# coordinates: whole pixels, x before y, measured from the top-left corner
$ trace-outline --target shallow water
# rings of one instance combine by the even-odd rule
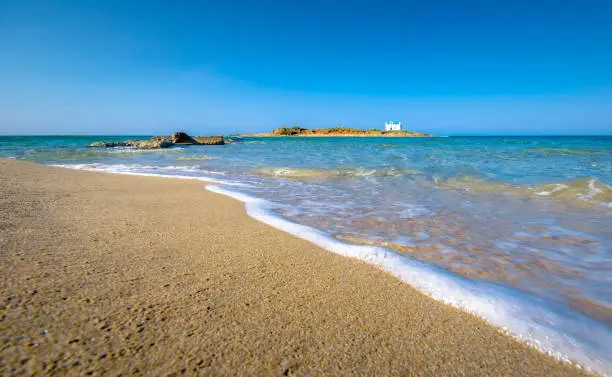
[[[102,137],[0,137],[0,155],[43,163],[115,172],[207,177],[230,185],[231,192],[267,200],[276,215],[320,231],[339,241],[383,247],[466,279],[472,284],[493,284],[520,292],[566,311],[568,316],[578,315],[601,326],[609,337],[612,320],[612,137],[465,137],[429,138],[245,138],[224,146],[191,146],[158,151],[139,151],[128,149],[93,150],[85,146]],[[104,141],[119,140],[132,137],[103,137]],[[569,333],[575,330],[558,328]]]

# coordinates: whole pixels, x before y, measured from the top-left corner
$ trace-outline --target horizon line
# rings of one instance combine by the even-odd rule
[[[441,135],[431,134],[435,137],[611,137],[612,133],[608,134],[575,134],[561,133],[557,134],[551,133],[540,133],[536,134],[520,133],[493,133],[489,134],[485,133],[466,133],[462,134],[447,134]],[[91,137],[98,136],[104,137],[115,136],[141,136],[145,137],[158,136],[161,134],[134,134],[130,133],[112,134],[86,133],[64,133],[60,134],[46,133],[18,134],[6,133],[0,133],[0,137],[30,137],[41,136],[87,136]],[[248,133],[216,134],[212,136],[227,136],[250,135],[264,132],[250,132]],[[389,138],[389,136],[379,136],[382,137]],[[327,136],[331,138],[336,136]],[[369,136],[373,138],[378,136]],[[271,136],[275,138],[279,136]],[[326,136],[318,136],[322,138]],[[256,136],[259,137],[266,137],[264,136]]]

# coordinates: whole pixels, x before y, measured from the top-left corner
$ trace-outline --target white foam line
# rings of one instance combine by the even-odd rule
[[[451,305],[468,311],[482,318],[520,340],[558,359],[569,362],[606,376],[612,376],[612,331],[610,327],[562,306],[508,287],[504,287],[483,281],[467,279],[431,265],[404,256],[382,247],[350,244],[342,242],[319,230],[289,221],[275,213],[271,202],[221,187],[208,185],[207,190],[234,198],[244,203],[248,214],[257,220],[310,242],[331,252],[365,261],[381,268],[436,299]]]
[[[73,165],[58,164],[54,164],[50,166],[67,168],[79,170],[84,170],[108,173],[127,175],[142,176],[154,177],[171,178],[190,180],[196,180],[230,186],[251,187],[252,185],[244,183],[227,181],[203,176],[196,176],[174,175],[168,174],[148,173],[129,171],[124,171],[119,168],[115,168],[111,165],[105,166],[100,165],[96,166],[83,164],[81,165],[77,164]]]

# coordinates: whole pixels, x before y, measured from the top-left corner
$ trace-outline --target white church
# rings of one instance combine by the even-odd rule
[[[401,122],[387,121],[385,124],[385,131],[398,131],[402,130],[402,124]]]

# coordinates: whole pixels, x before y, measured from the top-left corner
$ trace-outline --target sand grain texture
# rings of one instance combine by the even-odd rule
[[[336,255],[248,218],[240,202],[204,190],[202,182],[114,175],[57,168],[0,159],[0,265],[2,309],[0,315],[1,352],[0,367],[4,376],[37,374],[62,375],[282,375],[577,376],[585,373],[518,343],[477,318],[434,301],[395,278],[367,264]]]

